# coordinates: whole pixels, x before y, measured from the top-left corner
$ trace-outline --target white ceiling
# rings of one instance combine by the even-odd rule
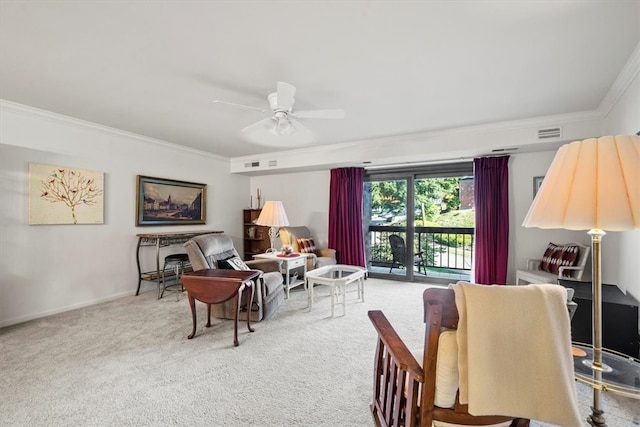
[[[278,79],[292,84],[298,88],[294,109],[344,108],[348,116],[343,120],[304,120],[304,124],[316,133],[316,146],[568,113],[596,110],[640,40],[640,1],[191,1],[0,1],[0,98],[228,157],[243,156],[278,151],[273,147],[252,144],[241,139],[239,130],[267,116],[260,112],[211,103],[215,99],[267,108],[266,94],[274,91]]]

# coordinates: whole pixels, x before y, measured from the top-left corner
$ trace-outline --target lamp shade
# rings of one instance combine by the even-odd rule
[[[264,206],[257,220],[256,221],[256,225],[266,226],[273,227],[288,226],[289,222],[285,211],[283,205],[281,201],[266,201]]]
[[[588,230],[596,229],[612,231],[620,231],[640,228],[640,136],[625,136],[621,135],[587,139],[564,145],[559,149],[523,222],[523,226],[551,229]]]

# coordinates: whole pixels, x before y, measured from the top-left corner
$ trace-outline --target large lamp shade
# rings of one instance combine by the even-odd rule
[[[256,222],[256,225],[267,226],[269,227],[269,234],[271,247],[266,252],[275,252],[275,240],[278,234],[278,228],[284,226],[288,226],[289,223],[282,201],[266,201],[264,206]]]
[[[640,229],[640,136],[608,136],[570,143],[560,148],[549,169],[523,223],[525,227],[579,230],[600,229],[610,231]]]
[[[289,222],[282,202],[280,201],[266,201],[264,206],[257,220],[256,221],[256,225],[275,227],[288,226]]]

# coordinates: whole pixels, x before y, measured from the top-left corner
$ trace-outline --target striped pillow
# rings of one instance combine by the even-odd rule
[[[579,247],[574,245],[559,246],[552,243],[549,243],[541,262],[540,269],[557,275],[561,266],[574,266],[577,262],[579,254]],[[569,272],[565,272],[564,275],[569,276]]]
[[[297,241],[298,246],[300,254],[301,253],[315,253],[316,250],[315,245],[313,238],[301,238],[297,239]]]

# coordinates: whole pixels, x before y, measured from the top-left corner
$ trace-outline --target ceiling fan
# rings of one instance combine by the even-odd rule
[[[296,90],[295,86],[284,82],[277,82],[277,92],[272,93],[267,96],[272,114],[273,115],[248,126],[241,130],[242,136],[248,141],[262,145],[279,146],[308,144],[313,141],[314,135],[309,129],[302,125],[298,119],[344,119],[345,111],[341,109],[308,110],[294,111],[292,108],[295,101],[294,97]],[[214,99],[213,103],[218,103],[265,112],[269,110]]]

